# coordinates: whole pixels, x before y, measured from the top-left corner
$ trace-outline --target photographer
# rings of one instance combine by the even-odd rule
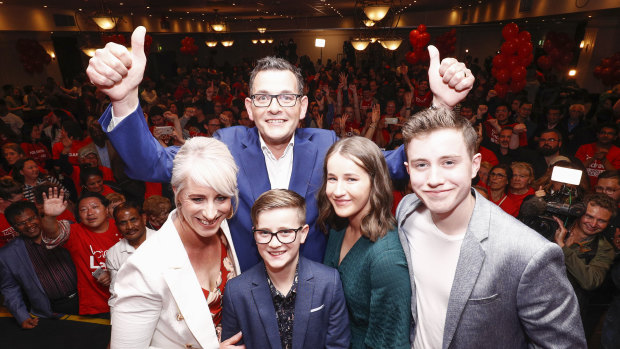
[[[586,207],[586,212],[569,226],[568,230],[559,218],[553,217],[559,226],[555,234],[555,242],[563,249],[568,276],[575,290],[580,306],[582,314],[587,307],[589,291],[596,289],[602,284],[614,258],[614,249],[600,234],[608,225],[617,212],[616,203],[605,194],[595,193],[585,197],[583,201]]]

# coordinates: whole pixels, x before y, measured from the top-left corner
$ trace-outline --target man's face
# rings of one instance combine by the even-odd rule
[[[391,117],[393,116],[396,110],[396,107],[394,102],[393,101],[389,101],[386,105],[386,116]]]
[[[281,107],[276,98],[272,99],[269,107],[256,107],[250,98],[246,98],[245,105],[250,118],[255,124],[260,134],[267,145],[279,145],[288,143],[295,132],[300,120],[305,117],[308,104],[308,100],[306,96],[297,99],[295,105],[291,107]],[[264,94],[275,95],[287,93],[290,94],[295,94],[299,93],[296,79],[293,73],[287,70],[266,70],[258,73],[254,80],[254,84],[251,88],[252,94]]]
[[[470,194],[471,181],[475,176],[480,166],[481,158],[480,154],[476,154],[472,157],[467,150],[462,133],[454,129],[442,129],[419,135],[411,140],[407,148],[407,160],[406,167],[409,174],[412,187],[416,195],[421,199],[433,215],[451,215],[466,208],[466,200]]]
[[[554,109],[550,109],[547,114],[547,120],[549,124],[555,124],[559,122],[561,120],[562,116],[561,111],[559,110]]]
[[[604,127],[598,132],[597,136],[599,143],[600,143],[604,145],[612,145],[616,138],[616,133],[615,129],[608,127]]]
[[[346,106],[344,110],[344,114],[347,114],[349,117],[349,121],[354,115],[354,108],[350,106]]]
[[[590,202],[587,207],[586,213],[581,217],[578,223],[580,228],[585,234],[589,236],[593,236],[599,233],[605,229],[608,225],[612,215],[612,212],[602,207],[595,205]]]
[[[501,148],[508,149],[509,147],[510,141],[512,134],[512,130],[508,129],[504,129],[503,131],[502,129],[499,135],[499,144]]]
[[[196,112],[196,108],[194,107],[188,107],[185,109],[185,113],[188,117],[192,118],[191,117],[195,116]]]
[[[79,161],[81,165],[85,165],[89,167],[98,167],[99,163],[99,160],[97,155],[93,153],[91,153],[87,155],[79,158]]]
[[[115,217],[116,224],[119,231],[126,240],[131,243],[138,242],[145,238],[146,229],[145,222],[145,218],[134,208],[120,209]]]
[[[543,156],[549,156],[557,153],[561,147],[561,143],[557,134],[553,132],[542,133],[539,142],[539,150]]]
[[[495,112],[495,116],[499,123],[502,124],[506,123],[508,119],[508,111],[507,107],[502,105],[497,107]]]
[[[273,233],[284,230],[303,228],[296,233],[294,242],[286,244],[280,242],[277,237],[272,235],[270,243],[265,244],[257,243],[257,249],[262,258],[265,263],[266,269],[271,272],[280,272],[295,269],[298,262],[300,245],[305,242],[309,227],[304,222],[300,220],[298,208],[277,208],[264,211],[258,215],[255,229]]]
[[[372,92],[376,92],[378,87],[377,83],[375,83],[377,82],[373,80],[369,82],[369,87]]]
[[[519,110],[521,103],[519,100],[515,99],[512,103],[511,105],[511,109],[513,112],[517,112]]]
[[[603,193],[610,197],[617,202],[620,202],[620,184],[616,178],[599,178],[595,187],[595,191],[598,193]]]
[[[423,80],[419,82],[418,87],[419,91],[424,93],[425,92],[429,89],[429,85],[428,81],[424,80]]]
[[[473,110],[469,107],[462,107],[460,111],[460,115],[465,118],[470,119],[473,115]]]
[[[580,119],[583,115],[583,114],[580,109],[571,107],[569,110],[569,115],[570,119],[575,120],[576,120]]]
[[[85,226],[91,230],[97,230],[103,226],[107,221],[107,212],[106,208],[103,204],[98,198],[94,197],[89,197],[80,201],[78,207],[78,213],[81,221]]]
[[[15,222],[13,226],[16,231],[21,235],[27,238],[35,240],[38,239],[41,234],[41,220],[38,214],[30,209],[26,209],[24,212],[16,216],[14,220]]]
[[[222,113],[223,109],[223,107],[221,103],[217,102],[214,105],[214,114],[216,115],[220,115]]]
[[[165,120],[163,116],[161,115],[152,115],[150,118],[153,126],[165,126]]]
[[[217,130],[221,128],[221,122],[219,118],[214,118],[210,120],[209,120],[207,125],[208,129],[210,135],[213,135]]]
[[[530,104],[524,104],[520,106],[519,111],[519,116],[524,119],[526,119],[530,117],[532,110],[532,105]]]

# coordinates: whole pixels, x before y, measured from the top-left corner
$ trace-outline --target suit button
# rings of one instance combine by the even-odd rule
[[[177,317],[177,321],[180,321],[184,319],[184,317],[180,314],[182,313],[178,313],[176,319]]]

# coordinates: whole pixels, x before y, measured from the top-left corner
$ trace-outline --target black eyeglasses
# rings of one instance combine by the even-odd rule
[[[282,94],[273,95],[267,94],[255,94],[250,96],[253,102],[254,106],[259,107],[269,107],[275,97],[281,107],[292,107],[296,105],[296,100],[304,95],[296,94],[284,93]]]
[[[274,236],[275,236],[280,243],[285,244],[290,244],[296,240],[296,235],[304,226],[300,226],[299,228],[295,229],[286,229],[280,230],[275,233],[267,230],[252,229],[255,239],[256,243],[261,244],[266,244],[270,243]]]

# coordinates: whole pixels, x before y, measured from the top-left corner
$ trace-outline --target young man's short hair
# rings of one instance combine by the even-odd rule
[[[286,189],[272,189],[260,195],[258,199],[254,203],[251,210],[251,217],[253,226],[256,227],[258,222],[258,217],[260,213],[274,209],[285,208],[293,208],[298,210],[299,219],[301,224],[305,224],[306,216],[306,208],[305,199],[300,195],[293,191]]]
[[[473,157],[476,151],[476,147],[477,133],[470,123],[466,118],[456,115],[452,110],[445,108],[432,109],[428,108],[416,114],[406,122],[402,129],[402,133],[404,138],[405,152],[412,139],[418,136],[442,129],[453,129],[462,133],[468,153]]]
[[[598,179],[598,180],[605,179],[615,179],[620,185],[620,171],[616,170],[607,170],[599,174]]]
[[[586,207],[590,204],[600,207],[607,210],[611,212],[612,214],[611,218],[615,217],[617,213],[617,203],[611,198],[607,195],[602,193],[591,193],[586,196],[583,201]]]
[[[27,201],[21,201],[10,204],[4,211],[5,217],[11,226],[15,226],[15,218],[19,215],[23,214],[26,210],[30,210],[36,215],[38,215],[38,211],[36,207],[33,202]]]

